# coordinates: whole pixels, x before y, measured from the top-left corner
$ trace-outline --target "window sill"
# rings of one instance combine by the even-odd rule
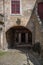
[[[22,16],[22,14],[11,14],[11,16]]]

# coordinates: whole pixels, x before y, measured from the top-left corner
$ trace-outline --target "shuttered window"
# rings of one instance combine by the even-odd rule
[[[42,18],[43,20],[43,2],[40,2],[38,5],[38,14],[41,20]]]
[[[11,13],[14,14],[20,14],[20,0],[11,0]]]

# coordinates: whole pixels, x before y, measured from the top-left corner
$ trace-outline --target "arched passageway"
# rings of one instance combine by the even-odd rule
[[[6,37],[8,45],[8,49],[9,48],[22,47],[22,46],[27,47],[28,45],[32,45],[32,32],[26,28],[22,26],[15,26],[11,28],[6,32]]]

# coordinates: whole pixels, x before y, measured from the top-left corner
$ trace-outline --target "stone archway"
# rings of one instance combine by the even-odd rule
[[[22,47],[22,46],[26,47],[30,45],[32,45],[32,32],[23,26],[15,26],[11,28],[6,32],[6,39],[8,44],[8,48],[9,48]]]

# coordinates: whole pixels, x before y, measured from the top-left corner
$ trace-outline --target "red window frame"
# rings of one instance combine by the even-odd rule
[[[20,0],[11,0],[11,13],[14,14],[20,14]]]

